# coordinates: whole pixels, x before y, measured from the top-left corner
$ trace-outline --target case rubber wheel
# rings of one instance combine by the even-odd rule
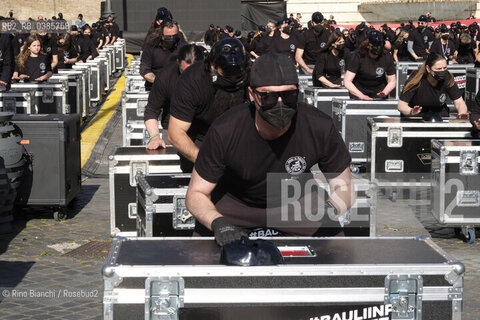
[[[475,233],[475,229],[469,229],[468,228],[466,237],[466,241],[468,244],[472,244],[475,240],[476,236]]]
[[[65,220],[68,218],[68,212],[66,208],[58,208],[53,212],[53,216],[56,221],[60,221]]]

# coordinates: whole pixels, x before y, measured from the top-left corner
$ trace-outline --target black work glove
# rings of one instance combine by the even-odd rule
[[[233,225],[224,217],[219,217],[212,222],[211,226],[214,233],[215,239],[218,245],[221,246],[236,240],[240,240],[242,236],[248,237],[247,233],[241,228]]]

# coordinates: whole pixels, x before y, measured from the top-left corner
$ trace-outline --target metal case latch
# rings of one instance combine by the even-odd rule
[[[478,163],[477,158],[478,156],[477,151],[473,150],[465,150],[460,152],[460,158],[459,169],[460,175],[477,175],[478,173]]]
[[[138,174],[142,174],[146,175],[149,173],[148,168],[148,162],[139,162],[134,161],[130,162],[130,169],[129,178],[130,186],[135,187],[136,187],[137,184],[136,177]]]
[[[148,100],[142,99],[138,99],[137,102],[137,108],[136,112],[138,117],[142,117],[143,119],[144,115],[145,109],[148,102]]]
[[[44,88],[42,91],[42,102],[45,103],[53,103],[54,101],[53,89],[48,88]]]
[[[400,148],[403,146],[402,129],[403,128],[389,128],[388,131],[387,146],[390,148]]]
[[[191,213],[186,209],[185,201],[185,197],[176,195],[173,198],[173,214],[172,225],[174,230],[193,230],[195,226],[195,219]]]
[[[3,111],[6,112],[11,112],[16,113],[16,98],[14,97],[3,97]]]
[[[365,143],[363,142],[349,142],[349,152],[354,153],[363,153],[365,150]]]
[[[390,275],[385,278],[385,295],[384,302],[387,304],[391,304],[392,307],[391,320],[422,320],[422,305],[423,283],[423,278],[420,276]]]
[[[145,320],[178,320],[179,318],[178,312],[180,308],[184,306],[184,282],[183,278],[177,277],[170,277],[160,278],[154,277],[146,279],[145,310]]]

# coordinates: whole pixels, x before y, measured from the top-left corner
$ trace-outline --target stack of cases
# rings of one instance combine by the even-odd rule
[[[310,75],[300,75],[298,76],[299,80],[299,90],[302,95],[306,87],[313,87],[313,83],[312,76]]]
[[[284,264],[276,266],[228,266],[220,263],[221,249],[212,238],[138,238],[134,239],[114,238],[103,272],[104,279],[103,320],[140,319],[228,320],[355,319],[389,319],[456,320],[461,319],[463,296],[464,265],[437,246],[430,238],[269,238],[278,247],[284,258]]]
[[[83,102],[84,100],[83,93],[85,89],[82,84],[84,84],[81,73],[63,73],[54,75],[47,82],[54,83],[60,83],[66,81],[68,84],[68,97],[69,113],[75,114],[79,115],[82,120],[85,112]]]
[[[88,74],[88,69],[79,69],[75,70],[71,69],[69,70],[59,70],[58,73],[60,75],[78,75],[80,79],[79,87],[77,92],[80,94],[80,99],[78,103],[81,103],[82,117],[84,118],[89,115],[90,101],[90,78]],[[70,84],[70,89],[72,89],[71,86]]]
[[[362,165],[367,162],[367,146],[368,142],[367,125],[367,118],[372,117],[399,116],[400,114],[397,108],[398,100],[370,101],[351,100],[337,99],[333,99],[332,106],[333,120],[337,128],[340,132],[351,155],[352,159],[352,163]]]
[[[136,179],[136,175],[145,175],[167,173],[182,173],[180,166],[180,160],[175,149],[169,146],[165,149],[149,150],[142,146],[140,147],[120,147],[115,150],[109,158],[109,173],[110,205],[111,235],[136,236],[136,188],[137,184]]]
[[[473,242],[475,238],[475,227],[480,225],[480,140],[435,140],[431,141],[431,151],[432,163],[431,167],[432,181],[432,196],[431,201],[433,214],[436,219],[441,225],[453,227],[461,227],[464,234],[469,242]]]
[[[314,106],[331,117],[333,113],[332,112],[332,103],[333,99],[342,99],[340,98],[348,99],[349,95],[348,90],[343,88],[339,89],[333,89],[313,87],[308,87],[304,89],[303,97],[303,101],[306,103]]]
[[[396,118],[368,118],[368,157],[367,168],[370,174],[370,180],[377,183],[378,187],[431,187],[431,139],[443,138],[448,139],[465,139],[471,137],[471,125],[468,120],[450,119],[445,119],[441,122],[426,122],[420,118],[410,118],[406,119]]]
[[[134,93],[122,92],[122,117],[123,139],[123,146],[146,145],[149,137],[144,122],[144,114],[145,108],[148,102],[149,93]],[[161,124],[159,121],[159,129],[162,129]]]
[[[126,92],[131,93],[138,93],[147,92],[145,88],[145,80],[140,74],[136,73],[137,74],[127,74],[125,79],[126,83],[125,88]]]

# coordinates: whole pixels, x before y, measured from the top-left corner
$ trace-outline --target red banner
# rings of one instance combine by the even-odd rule
[[[459,20],[443,21],[431,22],[428,24],[434,28],[443,23],[448,27],[450,28],[451,23],[455,23],[459,21],[462,25],[468,26],[474,22],[478,22],[476,23],[480,25],[480,19],[471,19],[467,20]],[[349,28],[347,29],[353,28],[354,30],[357,25],[346,25],[340,24],[338,25],[333,25],[334,27]],[[401,26],[401,25],[397,23],[395,24],[386,24],[391,28],[395,30],[395,29]],[[376,29],[380,29],[381,25],[382,24],[378,24],[376,25],[370,25],[372,26]],[[417,23],[414,23],[414,26],[417,26]]]

